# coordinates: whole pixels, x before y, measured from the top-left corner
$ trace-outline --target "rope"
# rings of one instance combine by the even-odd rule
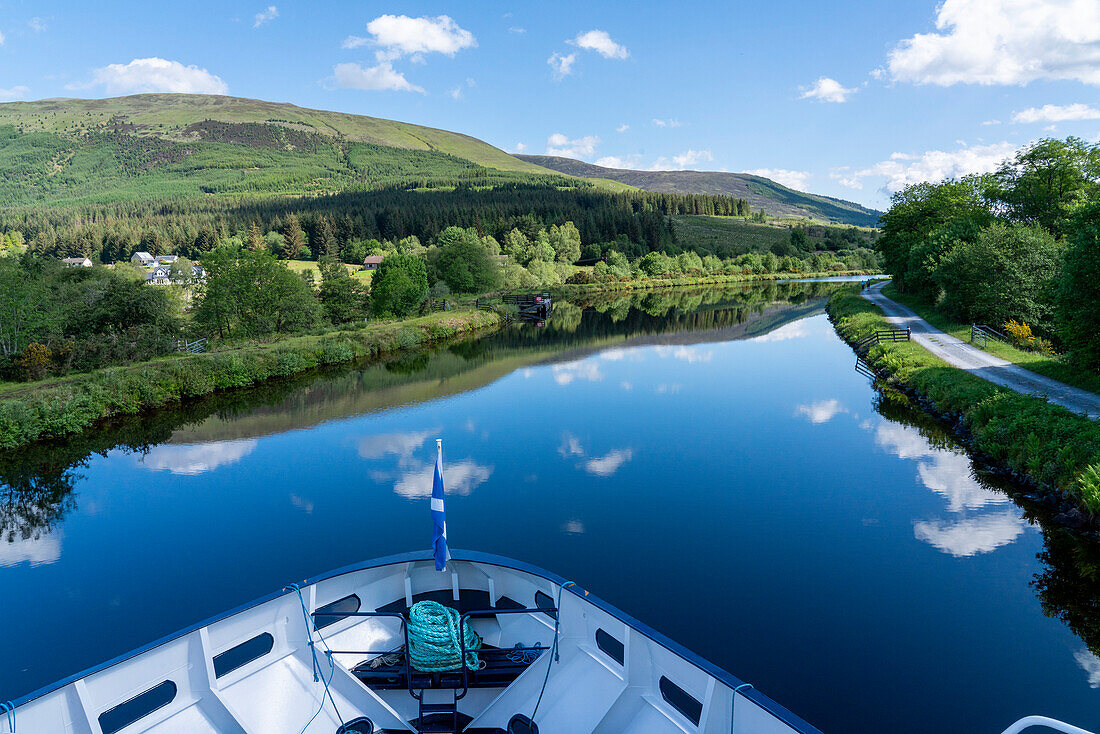
[[[340,713],[330,690],[330,684],[335,672],[335,664],[332,657],[332,652],[310,615],[298,584],[293,583],[283,589],[283,591],[291,590],[295,591],[299,599],[305,623],[312,660],[314,681],[324,683],[324,692],[317,710],[302,729],[301,734],[305,732],[324,708],[326,695],[331,703],[343,730],[346,725]],[[319,674],[320,664],[317,658],[316,646],[313,637],[314,630],[321,643],[326,647],[325,652],[330,668],[328,679],[324,678],[323,674]]]
[[[15,705],[10,701],[0,703],[0,712],[5,712],[8,721],[9,733],[15,734]]]
[[[480,670],[486,665],[479,659],[476,650],[480,649],[483,640],[470,628],[468,620],[463,621],[458,611],[433,601],[427,600],[415,603],[409,611],[408,629],[410,662],[413,668],[421,672],[442,672],[462,669],[463,665],[470,670]],[[466,652],[465,662],[461,658],[461,647],[464,641]]]
[[[518,664],[529,665],[535,661],[541,654],[541,650],[525,648],[522,644],[517,642],[512,651],[508,652],[505,656],[508,661]],[[536,641],[533,646],[537,647],[541,644]]]
[[[553,654],[552,660],[548,662],[546,671],[540,692],[531,716],[531,722],[534,723],[537,712],[545,691],[548,681],[550,670],[553,663],[559,661],[558,645],[559,635],[559,629],[561,613],[561,600],[564,589],[571,586],[576,586],[575,582],[569,581],[562,585],[559,589],[557,597],[555,618],[554,635],[551,650]]]

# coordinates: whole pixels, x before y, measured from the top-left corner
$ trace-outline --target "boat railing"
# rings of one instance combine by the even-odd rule
[[[386,617],[395,618],[400,622],[404,644],[404,650],[401,654],[404,660],[405,677],[410,695],[415,699],[419,701],[421,697],[413,690],[411,665],[409,653],[409,639],[406,615],[399,612],[376,612],[313,612],[312,617],[336,617],[340,619],[351,617]],[[330,654],[367,655],[394,655],[394,650],[390,650],[329,650]]]
[[[1093,734],[1086,730],[1055,719],[1043,716],[1031,715],[1020,719],[1007,728],[1002,734],[1017,734],[1033,727],[1044,727],[1065,734]]]
[[[461,614],[459,629],[463,629],[470,617],[480,617],[497,616],[503,614],[533,614],[538,613],[557,614],[559,610],[555,607],[538,607],[534,608],[502,609],[473,610]],[[531,646],[493,649],[482,648],[476,651],[480,655],[502,655],[514,654],[518,652],[532,652],[537,651],[540,657],[544,651],[551,650],[550,646],[535,645]],[[465,635],[460,634],[461,656],[461,693],[456,692],[455,699],[456,701],[462,698],[468,693],[469,685],[469,670],[466,664],[466,652]]]

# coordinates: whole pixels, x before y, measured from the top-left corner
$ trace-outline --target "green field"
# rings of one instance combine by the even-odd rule
[[[174,199],[268,195],[307,195],[397,187],[452,190],[459,186],[482,188],[513,184],[539,184],[563,187],[594,186],[603,190],[620,191],[629,188],[615,182],[590,182],[568,177],[520,160],[471,136],[387,120],[246,99],[200,95],[147,95],[98,100],[54,100],[0,104],[0,207],[64,206]]]
[[[673,218],[677,241],[681,247],[714,252],[724,243],[731,243],[736,253],[764,252],[776,245],[781,245],[790,241],[790,227],[783,225],[759,223],[738,218],[697,215],[678,215]],[[864,240],[863,247],[870,247],[873,235],[870,229],[864,228],[818,225],[807,227],[807,242],[811,249],[819,249],[828,239],[822,235],[829,232],[842,233],[847,231]],[[855,243],[846,247],[857,247]]]

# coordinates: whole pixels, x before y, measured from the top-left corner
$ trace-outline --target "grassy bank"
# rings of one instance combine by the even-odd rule
[[[901,342],[873,346],[865,360],[896,386],[915,393],[937,414],[957,420],[961,432],[977,451],[990,457],[996,464],[1025,476],[1040,486],[1057,491],[1094,516],[1100,514],[1100,423],[1039,399],[1002,388],[947,364],[914,342]],[[856,288],[839,290],[830,300],[828,310],[839,334],[851,343],[877,329],[891,328],[880,309],[860,296]]]
[[[989,339],[984,351],[1037,373],[1079,388],[1100,393],[1100,375],[1088,373],[1063,360],[1059,356],[1021,350],[1007,343]],[[910,308],[935,327],[964,341],[970,340],[971,325],[957,322],[943,315],[927,302],[911,295],[899,292],[891,283],[882,289],[883,295]],[[992,324],[993,328],[1002,329],[1000,324]]]
[[[868,271],[836,271],[821,273],[775,273],[753,274],[718,274],[696,277],[686,276],[670,278],[646,278],[579,284],[565,284],[554,286],[551,290],[567,295],[576,293],[611,292],[708,285],[717,285],[748,282],[766,282],[784,280],[865,275],[869,276],[875,274]]]
[[[11,448],[39,440],[62,437],[84,430],[100,420],[114,416],[137,413],[221,390],[254,385],[269,379],[301,373],[322,365],[335,364],[418,346],[499,324],[501,318],[495,313],[479,311],[443,312],[398,322],[374,322],[361,328],[285,339],[269,344],[256,344],[208,354],[189,355],[123,368],[102,370],[63,380],[20,385],[18,392],[10,392],[0,400],[0,448]]]

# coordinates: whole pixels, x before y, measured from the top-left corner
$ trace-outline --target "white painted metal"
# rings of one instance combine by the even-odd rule
[[[418,704],[407,690],[370,690],[349,671],[373,655],[341,653],[319,659],[335,705],[323,701],[324,685],[314,680],[307,625],[297,593],[287,592],[160,642],[150,648],[16,705],[17,731],[39,734],[102,734],[101,715],[168,680],[177,687],[173,700],[123,728],[119,734],[213,732],[239,734],[335,734],[342,720],[369,717],[377,730],[415,731]],[[505,689],[472,689],[459,703],[459,711],[473,718],[472,726],[504,730],[515,714],[531,715],[542,692],[536,721],[542,733],[605,734],[636,732],[655,734],[820,734],[763,697],[729,676],[612,609],[580,592],[561,593],[557,661],[546,652]],[[494,607],[504,597],[533,609],[537,590],[558,600],[558,583],[497,560],[451,560],[447,574],[435,572],[431,559],[396,562],[339,573],[301,588],[310,612],[354,593],[361,601],[360,611],[370,611],[429,591],[454,597],[459,589],[486,592]],[[323,627],[321,633],[330,650],[392,650],[404,643],[399,620],[387,617],[347,617]],[[472,621],[487,643],[500,647],[553,643],[555,621],[545,613],[500,615]],[[274,639],[270,652],[218,677],[213,658],[265,632]],[[700,703],[698,724],[662,696],[659,682],[664,676]],[[599,648],[595,631],[601,630],[623,643],[623,663]],[[1070,734],[1088,734],[1083,730],[1031,716],[1004,733],[1015,734],[1027,725],[1040,723]]]
[[[1034,715],[1020,719],[1005,730],[1002,734],[1016,734],[1032,727],[1045,727],[1066,734],[1092,734],[1091,732],[1055,719],[1047,717]]]

